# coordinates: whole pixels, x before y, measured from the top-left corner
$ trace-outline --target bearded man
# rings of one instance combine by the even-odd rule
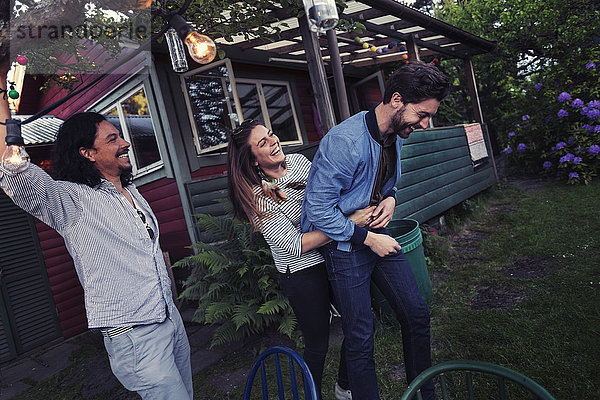
[[[415,129],[426,128],[441,102],[449,93],[449,79],[434,66],[420,62],[410,62],[391,75],[386,86],[383,101],[367,112],[360,112],[330,130],[321,141],[308,177],[302,214],[302,231],[319,230],[334,240],[321,248],[327,267],[329,279],[341,314],[346,346],[346,354],[352,397],[358,400],[378,400],[379,396],[373,355],[374,345],[374,322],[371,307],[370,281],[373,280],[393,309],[401,325],[406,373],[409,384],[420,372],[431,366],[429,310],[419,291],[416,280],[409,264],[395,239],[391,237],[386,227],[392,218],[395,206],[396,184],[400,176],[400,152],[402,143]],[[372,223],[366,229],[358,226],[346,217],[356,210],[375,204]],[[434,400],[433,385],[430,381],[423,391],[423,399]]]
[[[193,400],[193,390],[189,343],[183,322],[175,303],[172,271],[166,266],[159,243],[158,221],[149,205],[133,184],[132,167],[129,157],[130,146],[119,130],[98,113],[86,112],[73,115],[60,126],[55,143],[53,167],[54,179],[36,165],[25,160],[19,170],[8,164],[0,163],[0,186],[15,204],[56,230],[64,239],[84,291],[85,307],[89,328],[102,333],[113,373],[127,389],[138,392],[143,399]],[[7,99],[0,96],[0,122],[10,117]],[[0,63],[0,89],[6,90],[6,63]],[[0,155],[5,149],[6,126],[0,125]]]

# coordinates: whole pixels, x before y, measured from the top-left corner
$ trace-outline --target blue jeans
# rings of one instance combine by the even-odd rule
[[[371,307],[370,280],[374,281],[394,311],[401,326],[404,358],[407,379],[409,383],[421,372],[431,366],[429,312],[426,304],[419,292],[416,280],[409,264],[402,252],[387,257],[379,257],[366,245],[353,245],[350,252],[337,250],[337,242],[333,242],[321,247],[327,266],[329,279],[342,316],[342,323],[345,339],[347,364],[353,399],[362,400],[379,400],[377,379],[373,354],[374,348],[374,319]],[[435,399],[433,392],[433,385],[430,381],[423,390],[423,399]]]
[[[329,342],[330,310],[330,288],[324,262],[293,273],[280,274],[280,283],[289,300],[303,335],[305,346],[303,357],[312,374],[317,387],[320,398],[324,398],[321,394],[322,378]],[[340,353],[340,362],[338,372],[338,383],[342,388],[349,389],[348,375],[346,364],[344,346],[344,341]]]
[[[192,400],[193,396],[192,378],[190,358],[190,348],[186,332],[179,312],[175,309],[162,323],[137,326],[132,330],[113,338],[104,337],[104,341],[113,373],[127,390],[138,392],[143,399],[163,399]]]

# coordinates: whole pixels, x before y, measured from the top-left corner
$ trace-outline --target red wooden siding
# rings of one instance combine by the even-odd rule
[[[52,111],[50,113],[62,119],[67,118],[75,113],[83,111],[89,107],[98,100],[108,94],[111,90],[124,81],[146,64],[146,58],[144,54],[140,53],[131,60],[121,65],[94,86],[74,97]],[[88,57],[97,64],[102,65],[105,71],[117,62],[112,59],[105,61],[106,56],[103,52],[101,45],[96,45],[89,48],[83,55]],[[51,104],[61,99],[69,93],[65,90],[53,85],[42,97],[39,106],[41,108]],[[82,77],[80,76],[81,81],[75,89],[84,85],[95,79],[98,76],[89,74]],[[122,48],[121,59],[129,55],[134,50],[129,48]]]

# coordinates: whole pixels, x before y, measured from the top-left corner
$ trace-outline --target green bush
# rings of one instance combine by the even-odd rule
[[[240,222],[230,217],[217,217],[204,214],[196,215],[198,224],[209,237],[208,243],[200,242],[193,245],[198,254],[189,256],[175,263],[173,267],[190,269],[190,273],[184,284],[184,289],[180,295],[181,299],[196,301],[198,305],[193,321],[205,324],[218,325],[211,340],[211,347],[233,341],[241,340],[252,335],[264,332],[267,328],[274,327],[290,338],[298,336],[295,331],[297,324],[290,305],[278,282],[278,273],[273,263],[270,251],[260,232],[255,232],[249,224]]]

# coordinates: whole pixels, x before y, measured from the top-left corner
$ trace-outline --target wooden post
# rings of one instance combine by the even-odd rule
[[[475,121],[481,123],[479,124],[484,124],[480,103],[479,99],[477,86],[474,72],[471,57],[464,58],[464,64],[466,73],[469,95],[471,99],[471,103],[474,115]]]
[[[416,44],[415,39],[413,35],[410,35],[408,39],[407,37],[406,44],[408,56],[408,61],[419,61],[420,59],[418,47]]]
[[[330,55],[330,62],[332,67],[333,73],[339,112],[340,112],[340,117],[342,121],[350,117],[350,112],[348,102],[348,98],[346,90],[338,44],[337,35],[336,37],[335,29],[330,29],[326,31]]]
[[[304,17],[299,19],[299,25],[304,45],[309,74],[313,90],[321,127],[323,134],[325,134],[336,124],[334,111],[321,54],[317,35],[309,30],[308,23]]]

